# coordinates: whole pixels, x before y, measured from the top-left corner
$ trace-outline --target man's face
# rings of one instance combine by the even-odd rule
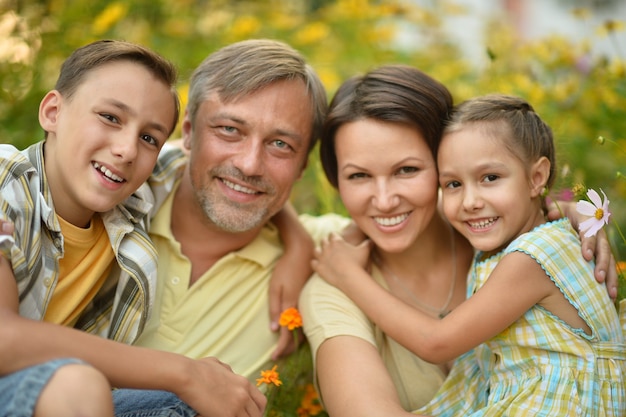
[[[313,113],[304,83],[300,80],[282,80],[274,83],[256,92],[227,103],[222,102],[216,93],[200,105],[193,128],[188,113],[183,123],[183,135],[185,146],[190,149],[190,176],[196,199],[208,219],[219,228],[231,232],[242,232],[263,226],[287,201],[293,184],[300,176],[305,166],[311,137]]]

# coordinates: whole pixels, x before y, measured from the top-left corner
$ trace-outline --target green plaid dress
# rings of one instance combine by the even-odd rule
[[[475,259],[468,284],[468,297],[483,285],[499,260],[508,253],[520,250],[536,260],[592,329],[592,336],[587,335],[580,329],[574,329],[537,304],[500,334],[459,358],[439,392],[431,402],[415,413],[436,416],[574,416],[615,417],[626,416],[626,348],[623,329],[614,306],[608,297],[605,286],[597,283],[593,277],[593,265],[583,260],[578,236],[566,219],[542,225],[516,239],[502,252],[484,261],[480,261],[480,252]],[[622,324],[626,314],[621,308]]]

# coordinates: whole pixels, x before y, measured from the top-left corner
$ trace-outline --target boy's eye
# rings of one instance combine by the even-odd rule
[[[151,136],[146,134],[144,134],[140,136],[142,140],[152,145],[157,146],[159,145],[158,140]]]
[[[444,184],[444,188],[451,188],[449,189],[457,188],[461,186],[461,183],[458,181],[450,181]]]

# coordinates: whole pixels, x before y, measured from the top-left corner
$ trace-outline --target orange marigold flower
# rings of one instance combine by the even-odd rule
[[[323,409],[319,399],[316,391],[312,384],[307,384],[305,387],[305,392],[302,399],[301,406],[297,409],[297,413],[298,417],[304,417],[315,416],[319,414]]]
[[[261,371],[261,377],[257,379],[257,387],[264,383],[270,385],[268,384],[273,384],[276,386],[282,385],[282,381],[279,378],[279,373],[276,371],[277,365],[274,365],[272,369],[270,370]]]
[[[298,328],[302,327],[302,318],[297,308],[292,307],[287,309],[282,312],[279,320],[279,324],[284,327],[286,326],[290,331]]]

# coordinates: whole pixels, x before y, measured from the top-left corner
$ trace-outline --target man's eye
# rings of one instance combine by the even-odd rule
[[[277,148],[283,150],[281,149],[287,150],[291,150],[292,148],[287,142],[279,139],[272,141],[272,145]]]

